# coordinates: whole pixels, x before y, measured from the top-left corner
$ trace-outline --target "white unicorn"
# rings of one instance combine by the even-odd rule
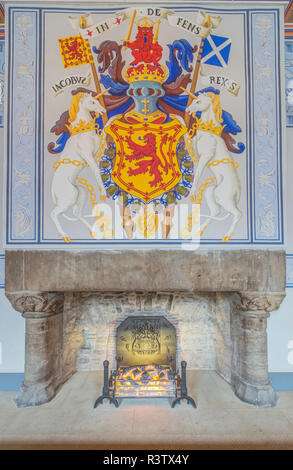
[[[189,113],[195,113],[200,111],[201,115],[200,119],[196,119],[196,134],[192,138],[192,145],[194,153],[199,159],[195,172],[193,184],[191,192],[194,196],[198,187],[199,181],[205,167],[208,165],[215,177],[215,183],[207,186],[204,193],[206,201],[210,211],[209,215],[201,215],[207,219],[200,227],[200,235],[203,235],[203,231],[212,220],[223,220],[232,215],[232,222],[227,232],[221,240],[225,242],[229,241],[232,235],[234,235],[235,228],[241,217],[242,213],[238,207],[241,191],[241,184],[236,169],[239,165],[234,160],[227,147],[226,141],[221,135],[223,128],[222,110],[218,94],[209,91],[201,93],[196,96],[188,92],[193,98],[192,103],[185,109]],[[222,217],[218,217],[222,209],[229,213]],[[241,145],[241,152],[244,148],[243,143]]]
[[[60,223],[59,218],[61,214],[66,218],[70,220],[78,220],[84,223],[88,227],[90,231],[92,230],[90,225],[83,216],[83,210],[88,194],[86,188],[77,184],[77,178],[84,167],[89,166],[94,175],[99,187],[101,200],[105,200],[106,194],[98,166],[95,159],[101,145],[101,135],[95,130],[95,118],[93,120],[91,113],[96,113],[95,117],[97,117],[106,111],[104,108],[97,100],[102,94],[93,97],[91,93],[80,92],[73,96],[71,107],[69,110],[69,125],[65,125],[71,134],[60,156],[59,161],[54,164],[55,172],[52,181],[51,190],[53,199],[55,206],[51,213],[51,217],[57,228],[58,232],[66,243],[70,243],[71,239],[68,234],[64,231]],[[65,213],[72,207],[74,218],[69,218]],[[53,144],[49,144],[48,149],[51,151]]]

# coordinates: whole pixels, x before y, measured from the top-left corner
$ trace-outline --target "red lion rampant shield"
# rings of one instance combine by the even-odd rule
[[[147,122],[135,124],[130,124],[117,119],[110,124],[105,130],[113,137],[116,147],[116,158],[112,173],[112,179],[121,189],[141,199],[146,203],[166,192],[174,188],[182,178],[182,174],[179,167],[176,152],[178,141],[186,132],[186,128],[182,125],[178,119],[173,118],[173,120],[165,124],[158,124]]]

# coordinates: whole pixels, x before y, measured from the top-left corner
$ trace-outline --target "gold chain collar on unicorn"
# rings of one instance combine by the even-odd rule
[[[98,132],[99,130],[99,126],[95,121],[95,119],[91,119],[91,120],[87,122],[88,121],[80,120],[75,126],[69,125],[67,125],[67,127],[69,131],[71,136],[81,133],[90,131],[95,130]]]
[[[217,126],[212,119],[209,121],[203,122],[201,118],[196,118],[196,120],[192,127],[189,131],[189,136],[192,138],[196,130],[199,130],[211,133],[216,135],[221,136],[222,132],[225,127],[225,125],[221,126]]]

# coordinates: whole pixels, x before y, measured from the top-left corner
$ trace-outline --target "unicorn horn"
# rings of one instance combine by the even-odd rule
[[[198,97],[194,95],[194,94],[182,87],[179,87],[186,92],[188,94],[194,99],[197,100],[198,98]]]
[[[108,89],[106,89],[102,92],[95,96],[94,99],[96,100],[106,93],[106,92],[110,90],[110,86]]]

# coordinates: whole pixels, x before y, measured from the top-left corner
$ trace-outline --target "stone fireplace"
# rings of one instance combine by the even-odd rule
[[[116,369],[114,369],[108,382],[111,386],[111,390],[107,389],[107,393],[114,398],[167,397],[176,397],[176,331],[174,326],[162,315],[154,316],[151,311],[150,314],[135,316],[130,315],[118,325],[116,332],[116,342],[115,346],[116,356]],[[116,401],[116,406],[120,404]]]
[[[102,370],[105,358],[110,362],[110,368],[114,368],[117,355],[116,341],[118,328],[128,318],[136,317],[163,318],[174,327],[176,338],[176,364],[185,359],[189,369],[212,369],[229,382],[240,399],[257,406],[275,406],[277,398],[268,378],[266,323],[271,311],[278,309],[285,295],[285,252],[269,250],[209,250],[187,251],[169,250],[82,251],[6,251],[6,295],[15,309],[21,312],[26,321],[25,379],[15,402],[21,407],[40,405],[52,399],[62,384],[68,380],[76,370]]]

